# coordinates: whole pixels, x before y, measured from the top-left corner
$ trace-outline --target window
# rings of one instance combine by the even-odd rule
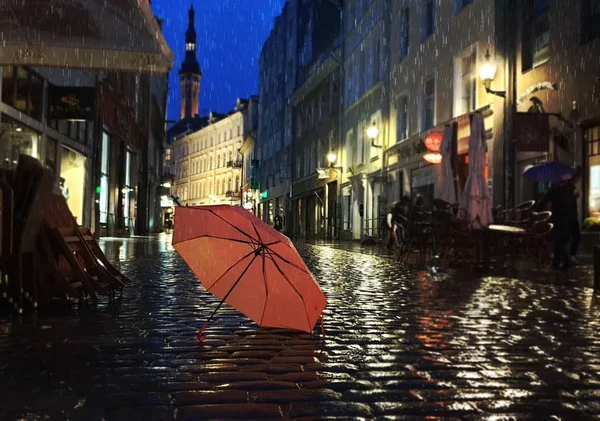
[[[589,169],[588,215],[591,217],[595,217],[600,218],[600,126],[596,126],[584,130],[584,140],[586,147]]]
[[[383,58],[381,44],[381,39],[375,39],[375,53],[373,59],[372,57],[373,62],[373,66],[371,66],[373,74],[373,82],[371,86],[379,82],[382,78],[381,69],[383,69],[382,62]]]
[[[454,117],[473,111],[477,108],[477,52],[475,47],[473,47],[458,57],[455,61]]]
[[[110,147],[110,137],[106,132],[102,132],[102,137],[101,171],[100,182],[99,211],[100,213],[99,218],[101,224],[106,224],[108,220],[109,185],[109,179]]]
[[[455,14],[458,14],[465,8],[469,5],[473,3],[473,0],[455,0]]]
[[[424,0],[423,8],[422,13],[422,29],[421,33],[422,37],[422,41],[427,40],[435,31],[435,0]]]
[[[123,199],[124,203],[123,210],[124,222],[124,226],[128,228],[130,227],[130,210],[131,202],[130,204],[131,186],[131,153],[128,149],[126,152],[125,169],[125,176],[124,195]]]
[[[398,99],[397,112],[397,142],[404,140],[408,137],[408,95],[403,95]]]
[[[213,158],[211,155],[209,163],[209,170],[212,170],[213,168]]]
[[[134,107],[135,121],[139,121],[140,96],[139,94],[140,92],[140,76],[139,74],[135,74],[135,84],[134,88],[135,94],[134,103]]]
[[[365,135],[366,127],[365,122],[360,122],[358,128],[357,143],[356,148],[357,152],[357,164],[363,164],[365,157],[365,143],[367,140]]]
[[[548,61],[550,54],[550,48],[549,15],[548,11],[549,7],[549,0],[528,0],[528,4],[524,11],[523,30],[523,39],[522,70],[526,71],[536,67]]]
[[[345,149],[345,165],[343,165],[347,168],[350,168],[354,166],[353,157],[354,142],[353,141],[353,130],[349,130],[346,134]]]
[[[582,13],[581,24],[582,22],[581,39],[582,43],[586,43],[595,38],[600,37],[600,1],[596,0],[583,0],[582,7]]]
[[[408,56],[409,51],[410,29],[410,16],[409,12],[410,10],[407,6],[400,11],[400,47],[399,45],[400,60],[401,60]]]
[[[194,51],[195,47],[195,44],[193,43],[186,43],[186,51]]]
[[[434,126],[435,112],[435,82],[433,78],[430,78],[425,81],[424,86],[424,95],[422,117],[422,130],[428,130]]]
[[[3,68],[2,79],[2,100],[3,102],[35,119],[40,120],[42,116],[42,100],[44,88],[44,83],[42,79],[24,67],[16,67],[8,66]]]
[[[237,128],[237,135],[238,137],[241,136],[241,125],[238,125]]]

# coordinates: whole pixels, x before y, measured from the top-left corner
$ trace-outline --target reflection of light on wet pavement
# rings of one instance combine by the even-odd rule
[[[29,417],[49,415],[51,419],[113,419],[105,414],[93,414],[94,404],[103,411],[106,399],[116,399],[128,412],[129,419],[175,418],[209,417],[205,404],[220,410],[220,419],[231,418],[235,405],[264,405],[265,416],[321,419],[328,416],[355,419],[463,419],[467,420],[550,419],[555,415],[570,421],[600,415],[596,402],[600,397],[600,361],[596,353],[600,337],[600,310],[590,291],[574,285],[563,286],[492,277],[478,278],[468,274],[435,274],[403,268],[389,259],[319,246],[301,245],[297,246],[328,298],[325,320],[325,336],[256,328],[252,322],[226,305],[209,326],[207,342],[199,346],[194,335],[219,301],[207,293],[172,248],[170,235],[160,235],[153,241],[141,238],[100,240],[108,258],[135,281],[125,291],[123,300],[105,301],[45,320],[11,323],[0,318],[0,374],[7,380],[0,388],[10,406],[23,418],[22,402],[27,402]],[[15,379],[36,385],[36,401],[31,400],[30,388],[14,388]],[[86,390],[85,403],[73,413],[80,399],[76,390]],[[19,419],[4,416],[6,405],[0,406],[0,419]]]

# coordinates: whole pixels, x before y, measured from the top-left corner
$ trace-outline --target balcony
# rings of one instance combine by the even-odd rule
[[[241,192],[237,191],[228,190],[227,192],[226,190],[225,196],[229,198],[238,198],[240,197],[240,193]]]
[[[242,161],[228,161],[227,163],[227,167],[230,168],[242,168],[242,164],[243,165]]]

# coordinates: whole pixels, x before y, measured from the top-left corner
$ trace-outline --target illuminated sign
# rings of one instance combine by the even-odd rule
[[[268,191],[264,191],[260,193],[259,198],[261,200],[263,200],[267,198],[268,196]]]

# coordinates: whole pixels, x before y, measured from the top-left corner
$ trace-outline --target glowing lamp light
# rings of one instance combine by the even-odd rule
[[[427,149],[432,152],[439,152],[443,137],[442,133],[433,133],[429,135],[425,139],[424,143]]]
[[[433,164],[437,164],[441,163],[442,159],[442,155],[439,153],[435,153],[431,152],[433,153],[429,153],[423,156],[423,159],[428,162]]]
[[[332,151],[327,155],[327,159],[330,164],[334,164],[337,158],[337,154],[336,156],[335,152]]]
[[[163,183],[162,186],[166,188],[170,188],[171,187],[171,183],[167,182]]]
[[[482,80],[487,84],[491,84],[491,82],[495,77],[497,68],[495,64],[491,61],[490,57],[489,50],[487,50],[485,58],[487,59],[484,64],[480,67],[479,71],[479,75]]]
[[[378,137],[379,131],[375,124],[372,125],[374,126],[369,127],[367,131],[367,135],[369,138],[370,139],[375,139]]]

